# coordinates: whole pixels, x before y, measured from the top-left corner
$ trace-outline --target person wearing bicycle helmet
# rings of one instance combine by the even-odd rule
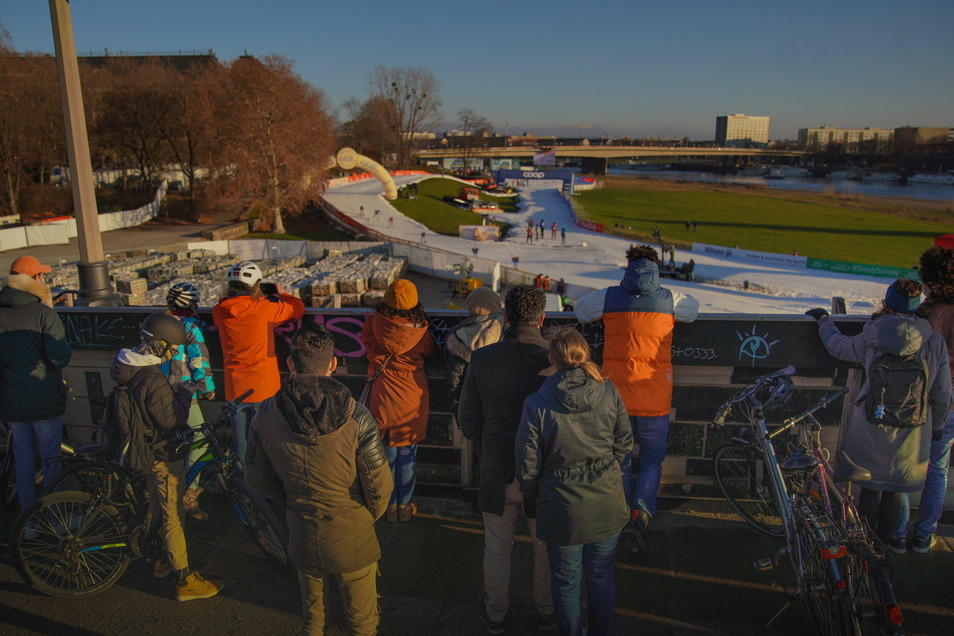
[[[215,397],[215,387],[209,363],[209,355],[204,336],[206,325],[198,316],[197,310],[200,299],[200,291],[194,286],[186,281],[172,285],[167,293],[167,313],[181,321],[186,330],[186,342],[169,361],[162,364],[161,368],[173,386],[192,381],[198,388],[191,403],[188,420],[189,427],[195,430],[199,429],[205,420],[198,402],[198,398],[209,400]],[[203,490],[196,479],[186,489],[183,499],[186,512],[195,519],[202,521],[208,520],[208,514],[199,508],[197,500]],[[184,469],[187,474],[195,462],[206,451],[203,446],[190,451],[186,457]]]
[[[248,261],[235,264],[228,270],[228,292],[212,310],[213,321],[218,329],[223,358],[225,400],[235,400],[250,389],[254,391],[244,402],[251,407],[231,418],[231,423],[234,439],[233,448],[238,458],[245,458],[248,426],[259,404],[276,393],[280,386],[280,376],[277,356],[275,352],[274,331],[280,324],[301,319],[304,314],[304,304],[300,299],[284,292],[281,286],[276,284],[276,293],[265,296],[261,287],[263,275],[257,264]]]
[[[165,433],[185,427],[196,386],[193,382],[182,383],[174,388],[159,367],[172,359],[187,341],[186,327],[181,321],[165,313],[151,313],[140,324],[140,343],[137,347],[121,350],[111,364],[110,375],[117,385],[124,385],[131,401],[137,404],[142,426],[147,427],[146,438],[155,440]],[[184,474],[183,460],[176,452],[174,443],[156,448],[152,468],[146,475],[150,515],[165,543],[166,559],[155,562],[153,572],[154,578],[164,578],[175,571],[177,579],[176,597],[180,602],[215,596],[225,584],[221,581],[207,580],[200,573],[190,570],[182,524],[184,513],[182,482]]]
[[[820,337],[828,352],[836,358],[862,365],[865,370],[865,380],[858,391],[843,440],[843,448],[854,462],[870,471],[872,479],[862,483],[857,501],[859,510],[883,542],[888,542],[897,524],[903,493],[918,492],[925,482],[932,432],[943,430],[951,403],[952,380],[947,347],[941,334],[934,330],[929,321],[917,315],[922,289],[917,281],[899,279],[889,286],[881,308],[875,312],[860,334],[853,336],[843,335],[824,309],[813,309],[805,313],[817,319]],[[903,380],[902,392],[921,403],[917,410],[924,420],[917,421],[907,411],[895,410],[895,400],[885,395]],[[881,383],[882,391],[874,392],[871,388],[874,381]],[[898,419],[892,419],[892,413],[899,413]]]
[[[11,431],[17,495],[23,510],[35,500],[35,454],[39,454],[45,483],[50,484],[61,471],[62,418],[66,408],[66,393],[61,371],[70,361],[72,352],[61,319],[53,309],[52,294],[44,278],[52,269],[30,256],[23,256],[16,259],[11,266],[9,277],[2,282],[0,293],[0,419],[7,422]]]

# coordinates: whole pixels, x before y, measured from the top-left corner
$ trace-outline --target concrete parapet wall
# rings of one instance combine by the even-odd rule
[[[770,424],[802,411],[834,387],[849,385],[861,376],[853,366],[830,357],[821,345],[814,320],[799,316],[704,315],[692,324],[676,324],[672,347],[675,385],[668,457],[664,465],[663,491],[680,495],[717,495],[712,476],[712,457],[739,429],[732,424],[717,430],[708,426],[719,405],[741,387],[768,372],[793,364],[799,371],[794,381],[799,390],[785,410],[771,413]],[[109,393],[113,383],[107,370],[117,350],[137,344],[139,323],[150,309],[130,308],[58,308],[75,354],[65,374],[76,399],[68,404],[67,419],[74,442],[88,442],[98,410],[88,400]],[[478,482],[470,445],[452,421],[443,358],[430,361],[427,367],[431,409],[427,436],[419,450],[419,480],[423,483],[450,486],[473,486]],[[308,309],[302,321],[323,323],[334,333],[339,366],[334,376],[358,396],[367,376],[367,363],[360,333],[369,309]],[[601,360],[604,342],[601,324],[577,325],[571,314],[548,312],[543,329],[576,324]],[[466,316],[466,311],[428,310],[433,335],[442,348],[449,329]],[[221,352],[208,308],[199,311],[210,325],[207,335],[212,368],[219,397],[223,385]],[[832,406],[821,414],[824,441],[830,448],[836,445],[842,419],[842,406]],[[276,328],[276,351],[283,372],[290,337],[300,323],[287,323]],[[844,334],[859,333],[864,317],[845,317],[837,319]],[[201,402],[208,418],[217,412],[220,402]],[[954,508],[954,495],[948,495],[947,508]]]

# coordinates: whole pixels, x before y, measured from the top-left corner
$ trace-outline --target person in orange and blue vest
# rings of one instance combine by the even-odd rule
[[[673,382],[671,353],[672,333],[676,322],[690,323],[697,317],[699,304],[693,297],[659,286],[659,254],[649,245],[631,245],[626,254],[628,263],[621,284],[585,294],[576,302],[574,312],[581,324],[603,320],[605,341],[602,371],[618,388],[626,407],[638,447],[638,475],[632,475],[632,453],[627,457],[621,466],[627,500],[631,507],[631,519],[620,536],[630,550],[643,559],[649,554],[644,532],[655,511],[669,429]]]

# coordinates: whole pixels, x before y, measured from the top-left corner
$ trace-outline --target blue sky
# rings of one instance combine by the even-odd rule
[[[367,74],[377,65],[428,68],[441,83],[444,121],[453,128],[457,111],[466,107],[491,120],[498,132],[575,135],[581,123],[587,136],[687,136],[694,139],[713,139],[716,115],[735,113],[771,116],[771,138],[794,138],[798,128],[825,124],[845,127],[954,126],[954,1],[844,0],[663,0],[526,2],[520,0],[455,3],[426,0],[345,3],[316,0],[167,0],[160,2],[71,0],[78,53],[212,51],[225,62],[247,52],[254,55],[281,54],[293,60],[297,71],[337,106],[350,97],[367,97]],[[37,0],[4,0],[0,18],[17,51],[53,52],[48,3]]]

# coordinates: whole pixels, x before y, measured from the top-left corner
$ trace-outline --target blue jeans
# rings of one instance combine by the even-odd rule
[[[62,415],[50,419],[27,422],[8,422],[12,435],[13,456],[15,465],[16,488],[21,507],[24,508],[36,500],[35,483],[35,459],[34,448],[38,451],[45,484],[47,488],[60,473],[62,469],[61,443],[62,439]]]
[[[564,546],[547,543],[547,550],[551,573],[551,585],[555,617],[561,636],[582,636],[583,626],[581,604],[581,578],[585,573],[588,607],[588,636],[610,636],[615,604],[615,586],[613,565],[618,538],[617,534],[606,539],[582,545]]]
[[[943,512],[950,462],[951,451],[954,444],[954,409],[949,413],[939,440],[931,442],[926,478],[921,495],[918,513],[918,522],[914,524],[914,536],[927,541],[936,530],[939,520]],[[907,526],[910,516],[910,503],[908,494],[904,494],[904,500],[893,536],[899,538],[907,536]]]
[[[230,418],[230,424],[233,435],[233,450],[236,456],[244,466],[247,443],[248,428],[258,409],[261,402],[247,402],[243,404],[247,407]]]
[[[417,466],[416,458],[417,444],[398,447],[385,446],[389,465],[393,476],[394,484],[390,505],[405,505],[411,503],[416,482]]]
[[[633,454],[628,454],[621,464],[623,479],[624,493],[633,510],[641,509],[653,517],[656,511],[657,497],[661,482],[662,464],[666,457],[669,422],[669,414],[661,416],[629,416],[635,440],[638,444],[638,472],[633,476]]]

